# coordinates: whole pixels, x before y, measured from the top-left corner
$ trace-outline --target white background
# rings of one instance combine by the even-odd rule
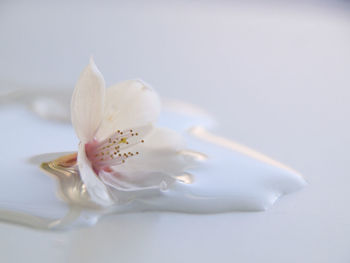
[[[1,89],[37,87],[72,89],[81,69],[87,64],[89,56],[93,55],[108,84],[137,77],[149,82],[164,96],[181,99],[201,106],[214,114],[221,124],[217,132],[265,153],[299,170],[310,184],[302,191],[283,198],[267,212],[255,213],[235,213],[215,215],[197,215],[154,213],[117,215],[104,219],[95,227],[63,232],[47,232],[1,223],[0,228],[0,262],[98,262],[328,262],[341,263],[350,262],[350,155],[349,151],[350,141],[350,74],[350,9],[346,2],[336,2],[330,5],[326,2],[295,3],[270,1],[265,3],[220,1],[212,2],[149,2],[123,3],[107,1],[64,3],[33,2],[27,3],[1,1],[0,6],[0,77]]]

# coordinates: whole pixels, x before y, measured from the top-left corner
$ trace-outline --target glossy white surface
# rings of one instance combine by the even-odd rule
[[[0,29],[2,42],[0,66],[0,77],[6,84],[2,88],[10,89],[19,84],[28,83],[32,86],[72,86],[87,57],[93,52],[107,79],[115,81],[135,77],[146,79],[164,95],[184,99],[207,108],[223,125],[219,133],[259,150],[299,170],[307,179],[309,186],[297,194],[288,196],[265,213],[234,213],[205,216],[157,213],[119,215],[107,218],[95,227],[69,232],[47,233],[1,223],[0,233],[1,262],[73,262],[85,260],[85,262],[115,262],[116,255],[123,262],[180,262],[184,259],[201,262],[258,262],[346,262],[350,260],[349,243],[350,229],[349,194],[350,174],[348,149],[350,144],[348,70],[350,66],[348,9],[341,8],[305,6],[301,4],[259,7],[225,3],[207,4],[186,3],[169,6],[158,4],[125,6],[117,3],[87,4],[82,8],[80,4],[1,4]]]
[[[210,121],[203,119],[204,123],[200,123],[201,118],[196,116],[196,112],[182,114],[168,110],[164,111],[158,125],[165,128],[168,122],[175,126],[184,137],[188,151],[192,150],[198,161],[197,165],[185,171],[191,175],[191,183],[176,181],[161,191],[153,191],[153,194],[135,196],[132,202],[99,209],[87,209],[92,203],[79,176],[75,174],[66,175],[67,171],[59,175],[55,173],[50,174],[50,169],[46,169],[50,176],[48,180],[42,176],[44,171],[38,167],[44,162],[49,162],[67,154],[54,152],[53,149],[61,149],[64,145],[68,151],[77,147],[76,137],[69,120],[65,122],[39,118],[43,112],[31,111],[21,104],[0,104],[0,118],[4,125],[2,131],[5,138],[0,153],[4,161],[2,168],[3,172],[0,176],[0,220],[41,229],[70,229],[74,226],[94,225],[102,215],[121,213],[133,213],[143,211],[198,213],[221,213],[237,211],[262,211],[267,209],[281,197],[302,189],[306,184],[305,180],[298,172],[263,155],[227,139],[212,134],[204,124]],[[31,104],[39,102],[43,105],[45,100],[52,101],[53,97],[46,98],[42,95],[41,99],[27,103]],[[55,111],[56,101],[45,115]],[[188,127],[187,120],[191,120],[192,125]],[[192,126],[195,122],[199,126]],[[61,120],[65,117],[60,115]]]

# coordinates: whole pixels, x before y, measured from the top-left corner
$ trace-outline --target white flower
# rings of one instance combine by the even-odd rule
[[[72,123],[80,141],[77,160],[80,175],[92,200],[101,205],[108,205],[118,202],[127,201],[137,197],[156,193],[172,184],[176,180],[176,176],[181,175],[191,162],[188,156],[181,154],[184,144],[180,135],[170,130],[163,128],[155,128],[154,125],[160,113],[161,106],[159,97],[149,86],[138,80],[130,80],[114,85],[106,90],[103,77],[91,58],[89,65],[83,70],[74,90],[71,103],[71,113]]]

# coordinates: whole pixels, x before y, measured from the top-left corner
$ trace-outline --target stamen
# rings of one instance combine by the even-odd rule
[[[132,129],[126,130],[118,130],[114,133],[108,138],[102,141],[95,144],[90,145],[87,151],[88,157],[97,171],[102,168],[114,166],[122,164],[129,158],[139,154],[139,152],[133,152],[129,151],[124,153],[123,150],[133,145],[140,143],[144,143],[144,140],[136,140],[139,133]]]

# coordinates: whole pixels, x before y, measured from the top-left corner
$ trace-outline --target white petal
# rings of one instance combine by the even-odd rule
[[[108,88],[106,92],[106,98],[105,113],[96,137],[99,141],[109,136],[116,130],[130,129],[132,127],[136,127],[143,126],[156,121],[160,113],[160,100],[156,92],[142,81],[136,80],[128,80]]]
[[[105,184],[108,188],[112,198],[117,202],[122,203],[130,201],[136,199],[148,197],[153,197],[158,194],[168,186],[174,183],[175,179],[169,176],[162,174],[150,174],[147,178],[147,180],[143,180],[141,184],[131,182],[126,178],[115,173],[109,173],[102,171],[99,175],[101,179]]]
[[[128,181],[137,184],[141,184],[146,180],[153,180],[151,177],[153,173],[156,177],[160,174],[165,174],[171,176],[181,175],[186,169],[194,165],[193,157],[182,153],[182,151],[185,147],[184,141],[180,135],[174,131],[163,128],[156,128],[150,135],[145,138],[145,142],[129,148],[128,151],[135,152],[139,152],[139,154],[127,160],[124,164],[114,167],[114,170],[126,177]]]
[[[80,142],[79,147],[77,160],[79,169],[80,176],[85,185],[88,192],[92,201],[100,205],[107,206],[113,203],[109,195],[106,187],[100,179],[96,175],[92,168],[91,164],[86,155],[85,148],[84,144]]]
[[[193,157],[185,155],[181,151],[184,147],[184,143],[181,136],[175,132],[164,128],[156,128],[150,135],[145,138],[145,142],[129,148],[128,151],[134,152],[138,151],[140,155],[135,155],[129,159],[123,164],[112,167],[113,172],[100,172],[99,176],[108,188],[113,199],[119,202],[124,202],[149,196],[159,194],[162,190],[166,189],[176,181],[175,176],[184,174],[185,169],[193,165]]]
[[[173,178],[166,176],[159,176],[157,182],[149,186],[143,186],[141,187],[137,185],[120,180],[111,173],[102,172],[100,175],[101,178],[108,188],[112,198],[116,202],[121,203],[125,203],[137,199],[144,199],[147,197],[153,197],[160,194],[162,190],[164,190],[168,184],[172,184],[175,180]]]
[[[105,94],[105,83],[102,75],[97,68],[92,59],[91,59],[89,64],[82,72],[74,90],[71,103],[71,117],[73,126],[79,139],[83,142],[91,141],[94,137],[103,117]]]

